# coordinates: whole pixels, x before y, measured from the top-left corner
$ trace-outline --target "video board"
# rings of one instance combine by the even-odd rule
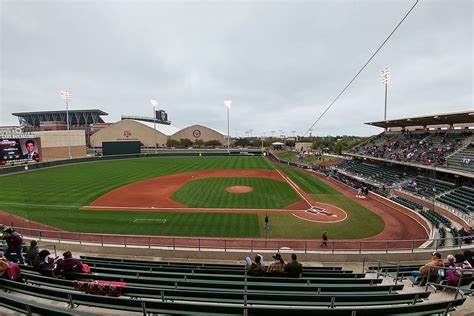
[[[19,164],[23,163],[40,162],[41,160],[41,147],[40,138],[0,138],[0,165]]]

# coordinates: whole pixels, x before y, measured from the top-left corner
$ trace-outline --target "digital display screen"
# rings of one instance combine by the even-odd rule
[[[11,138],[7,139],[3,138],[4,139],[0,139],[0,165],[15,164],[37,162],[41,162],[41,146],[39,138]]]

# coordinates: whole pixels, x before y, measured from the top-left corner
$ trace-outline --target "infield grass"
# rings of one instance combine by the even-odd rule
[[[198,208],[233,208],[242,209],[249,208],[278,209],[299,201],[300,199],[298,195],[286,182],[278,181],[266,178],[207,178],[188,182],[177,191],[171,198],[189,207]],[[247,186],[253,188],[252,192],[244,193],[229,193],[226,189],[232,186]]]

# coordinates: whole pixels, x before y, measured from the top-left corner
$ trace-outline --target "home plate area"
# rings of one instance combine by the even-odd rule
[[[325,210],[325,209],[313,206],[313,207],[305,211],[306,212],[312,214],[318,215],[320,214],[333,217],[337,217],[338,216],[334,214]]]
[[[347,213],[341,209],[331,205],[325,205],[326,207],[313,206],[306,210],[293,212],[292,215],[300,219],[313,222],[318,222],[333,223],[342,221],[347,218]]]

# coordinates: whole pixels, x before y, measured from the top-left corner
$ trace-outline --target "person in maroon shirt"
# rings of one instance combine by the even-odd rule
[[[74,272],[78,272],[78,273],[82,272],[82,269],[83,265],[80,260],[76,259],[72,257],[72,253],[70,251],[66,251],[68,252],[63,253],[63,259],[57,262],[56,268],[54,269],[55,273],[61,274],[65,274]]]
[[[19,234],[9,227],[5,227],[3,230],[3,235],[2,239],[6,240],[7,245],[7,249],[4,255],[10,262],[17,262],[17,260],[22,264],[24,264],[22,249],[23,239],[20,234]],[[13,256],[12,253],[16,253],[16,256]]]

